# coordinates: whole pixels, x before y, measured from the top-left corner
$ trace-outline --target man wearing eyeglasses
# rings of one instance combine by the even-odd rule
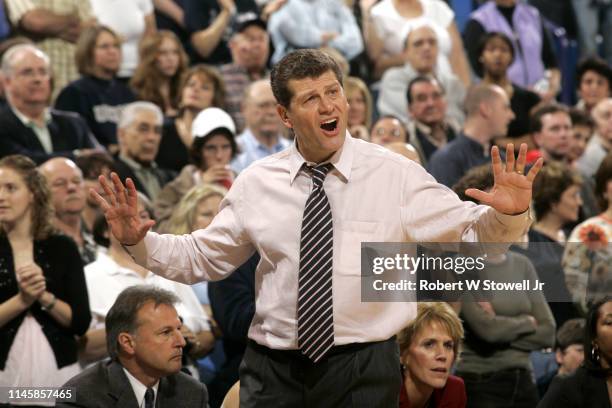
[[[242,106],[242,111],[245,122],[246,128],[236,139],[241,152],[231,163],[232,169],[238,173],[257,160],[281,151],[290,146],[291,142],[282,136],[282,124],[276,112],[276,104],[269,78],[253,82],[246,90]]]
[[[154,200],[165,184],[173,179],[175,175],[173,171],[161,168],[154,162],[158,152],[161,139],[161,131],[163,119],[163,114],[159,107],[150,102],[139,101],[126,105],[122,112],[117,126],[118,134],[119,153],[115,160],[117,172],[121,177],[130,177],[134,181],[137,190],[145,194],[149,199]]]
[[[7,105],[0,110],[0,157],[12,154],[23,154],[40,163],[57,156],[72,158],[78,155],[100,147],[91,134],[84,120],[75,114],[49,109],[51,93],[51,74],[48,56],[33,45],[21,44],[10,48],[3,57],[1,66],[2,74],[2,81],[7,97]]]

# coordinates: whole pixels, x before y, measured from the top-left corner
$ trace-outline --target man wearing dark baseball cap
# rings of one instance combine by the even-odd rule
[[[268,76],[268,62],[270,53],[269,38],[266,28],[266,24],[255,12],[246,12],[237,15],[233,26],[234,32],[229,42],[229,47],[232,58],[232,62],[221,67],[221,72],[226,88],[226,109],[235,121],[238,133],[244,129],[244,120],[241,110],[241,104],[246,90],[251,83]]]

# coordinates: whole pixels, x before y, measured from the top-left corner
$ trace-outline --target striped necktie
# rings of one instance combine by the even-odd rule
[[[321,360],[333,345],[334,341],[332,290],[333,228],[331,209],[328,199],[323,188],[323,181],[333,165],[327,164],[311,168],[312,172],[313,187],[305,207],[301,232],[299,283],[298,292],[298,346],[302,353],[316,363]]]

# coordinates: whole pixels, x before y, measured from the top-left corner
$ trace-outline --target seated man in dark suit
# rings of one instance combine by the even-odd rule
[[[85,121],[76,114],[50,109],[49,104],[51,92],[51,75],[48,56],[31,44],[20,44],[9,49],[2,58],[2,80],[8,104],[0,109],[0,157],[15,154],[24,154],[39,164],[53,157],[62,156],[73,159],[77,155],[85,151],[100,147],[91,134]]]
[[[172,171],[158,167],[154,160],[157,154],[161,139],[161,131],[163,120],[163,115],[160,109],[152,103],[140,101],[126,105],[121,114],[118,125],[118,133],[119,153],[116,158],[116,170],[121,179],[129,177],[133,180],[137,190],[145,194],[149,199],[154,200],[165,184],[173,179],[176,174]]]
[[[182,352],[186,342],[180,330],[182,324],[173,305],[178,301],[175,295],[165,290],[151,286],[140,285],[127,288],[119,295],[106,317],[106,339],[110,360],[100,362],[87,369],[67,382],[64,386],[75,388],[76,402],[58,402],[57,407],[101,408],[106,407],[160,408],[173,407],[206,407],[208,398],[206,387],[201,383],[181,371]]]

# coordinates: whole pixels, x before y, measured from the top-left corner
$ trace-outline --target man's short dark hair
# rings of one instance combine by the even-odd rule
[[[107,350],[111,359],[118,359],[119,350],[118,341],[119,334],[125,332],[134,334],[140,323],[137,318],[138,311],[148,303],[153,302],[155,307],[163,305],[173,306],[180,301],[177,296],[171,292],[160,288],[149,285],[138,285],[127,288],[120,293],[107,315],[105,321]]]
[[[542,120],[543,116],[550,114],[554,114],[558,112],[562,112],[567,114],[568,116],[570,115],[569,110],[566,106],[556,103],[551,103],[543,106],[539,108],[531,114],[530,119],[530,133],[539,133],[542,129],[543,125]]]
[[[583,318],[575,318],[565,321],[557,332],[556,344],[556,348],[563,351],[572,345],[582,345],[584,340],[585,328],[586,320]]]
[[[471,201],[480,204],[474,199],[466,195],[465,190],[469,188],[475,188],[484,191],[492,188],[494,184],[494,175],[490,164],[484,164],[470,169],[452,188],[452,189],[462,201]]]
[[[572,126],[582,126],[590,128],[593,132],[596,126],[595,122],[591,116],[583,110],[575,108],[570,108],[569,112],[572,123]]]
[[[475,71],[478,77],[484,77],[484,68],[482,63],[480,60],[487,45],[492,39],[499,39],[506,43],[510,50],[511,56],[511,60],[509,66],[514,62],[515,56],[515,50],[511,39],[505,34],[501,32],[495,31],[484,33],[478,42],[476,56],[477,54],[478,58],[476,62]]]
[[[290,80],[298,80],[308,78],[317,78],[329,71],[333,72],[341,87],[343,82],[343,76],[340,68],[333,58],[321,51],[313,49],[302,49],[291,52],[284,57],[273,67],[271,73],[271,84],[274,96],[279,104],[288,109],[293,96],[288,86]]]
[[[592,56],[582,59],[578,64],[576,74],[576,84],[577,88],[579,88],[583,77],[588,71],[592,71],[600,75],[606,79],[608,83],[609,90],[612,91],[612,69],[606,62],[606,61],[596,56]]]
[[[83,179],[93,180],[98,178],[102,173],[105,167],[111,171],[116,171],[114,159],[107,153],[105,152],[93,152],[88,154],[79,156],[75,158],[75,163],[83,173]]]
[[[435,77],[426,75],[419,75],[412,79],[409,83],[407,88],[406,95],[408,106],[412,105],[413,98],[411,93],[413,86],[419,83],[429,83],[436,84],[439,88],[442,94],[445,94],[445,90],[441,83]]]

